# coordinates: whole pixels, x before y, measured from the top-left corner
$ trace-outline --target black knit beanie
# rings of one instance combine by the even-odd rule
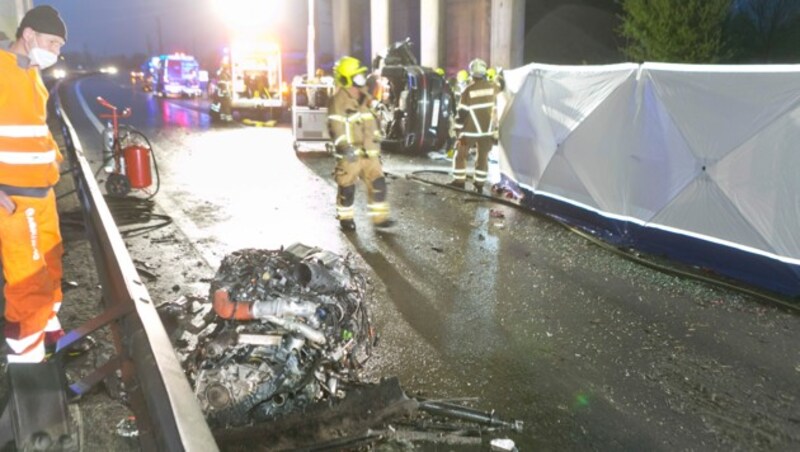
[[[23,30],[28,27],[39,33],[44,33],[59,36],[66,41],[67,37],[67,32],[65,24],[55,9],[51,6],[43,5],[34,8],[28,11],[23,18],[16,33],[17,38],[21,37]]]

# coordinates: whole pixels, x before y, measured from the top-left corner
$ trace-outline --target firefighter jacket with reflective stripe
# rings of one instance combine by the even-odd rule
[[[17,55],[4,49],[0,49],[0,184],[19,187],[49,187],[55,185],[59,178],[58,164],[62,159],[56,143],[49,131],[46,121],[48,93],[36,68],[23,68],[18,64]]]
[[[375,116],[370,107],[372,99],[365,91],[359,90],[354,97],[346,88],[339,88],[328,103],[328,125],[331,138],[338,154],[344,154],[351,152],[365,156],[373,156],[379,154],[378,140],[380,139],[380,130]]]
[[[465,89],[461,95],[458,106],[456,128],[459,135],[469,137],[492,136],[494,132],[493,128],[496,99],[497,95],[500,91],[500,87],[495,83],[485,80],[476,80]]]

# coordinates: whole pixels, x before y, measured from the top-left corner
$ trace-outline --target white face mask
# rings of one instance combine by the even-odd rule
[[[366,78],[363,74],[359,73],[360,74],[356,74],[353,78],[353,85],[358,86],[356,87],[361,87],[365,86],[366,82]]]
[[[56,54],[41,48],[37,45],[35,37],[34,40],[34,47],[31,48],[28,55],[33,65],[37,66],[42,70],[43,70],[51,66],[57,62],[58,57]]]

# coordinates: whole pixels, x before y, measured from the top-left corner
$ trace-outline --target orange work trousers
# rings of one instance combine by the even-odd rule
[[[32,353],[37,356],[34,362],[39,361],[38,355],[43,354],[43,343],[45,327],[57,321],[55,313],[62,300],[61,284],[63,247],[54,191],[50,189],[44,198],[11,196],[17,207],[12,215],[0,209],[0,257],[6,282],[4,291],[6,303],[5,308],[6,324],[4,330],[6,341],[12,349],[12,353],[23,356]],[[42,353],[33,351],[41,347]]]

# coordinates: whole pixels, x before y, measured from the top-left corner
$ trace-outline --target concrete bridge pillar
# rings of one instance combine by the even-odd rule
[[[488,62],[491,66],[501,66],[505,68],[522,66],[523,60],[525,4],[525,0],[491,0],[491,43],[490,52],[492,61]]]

